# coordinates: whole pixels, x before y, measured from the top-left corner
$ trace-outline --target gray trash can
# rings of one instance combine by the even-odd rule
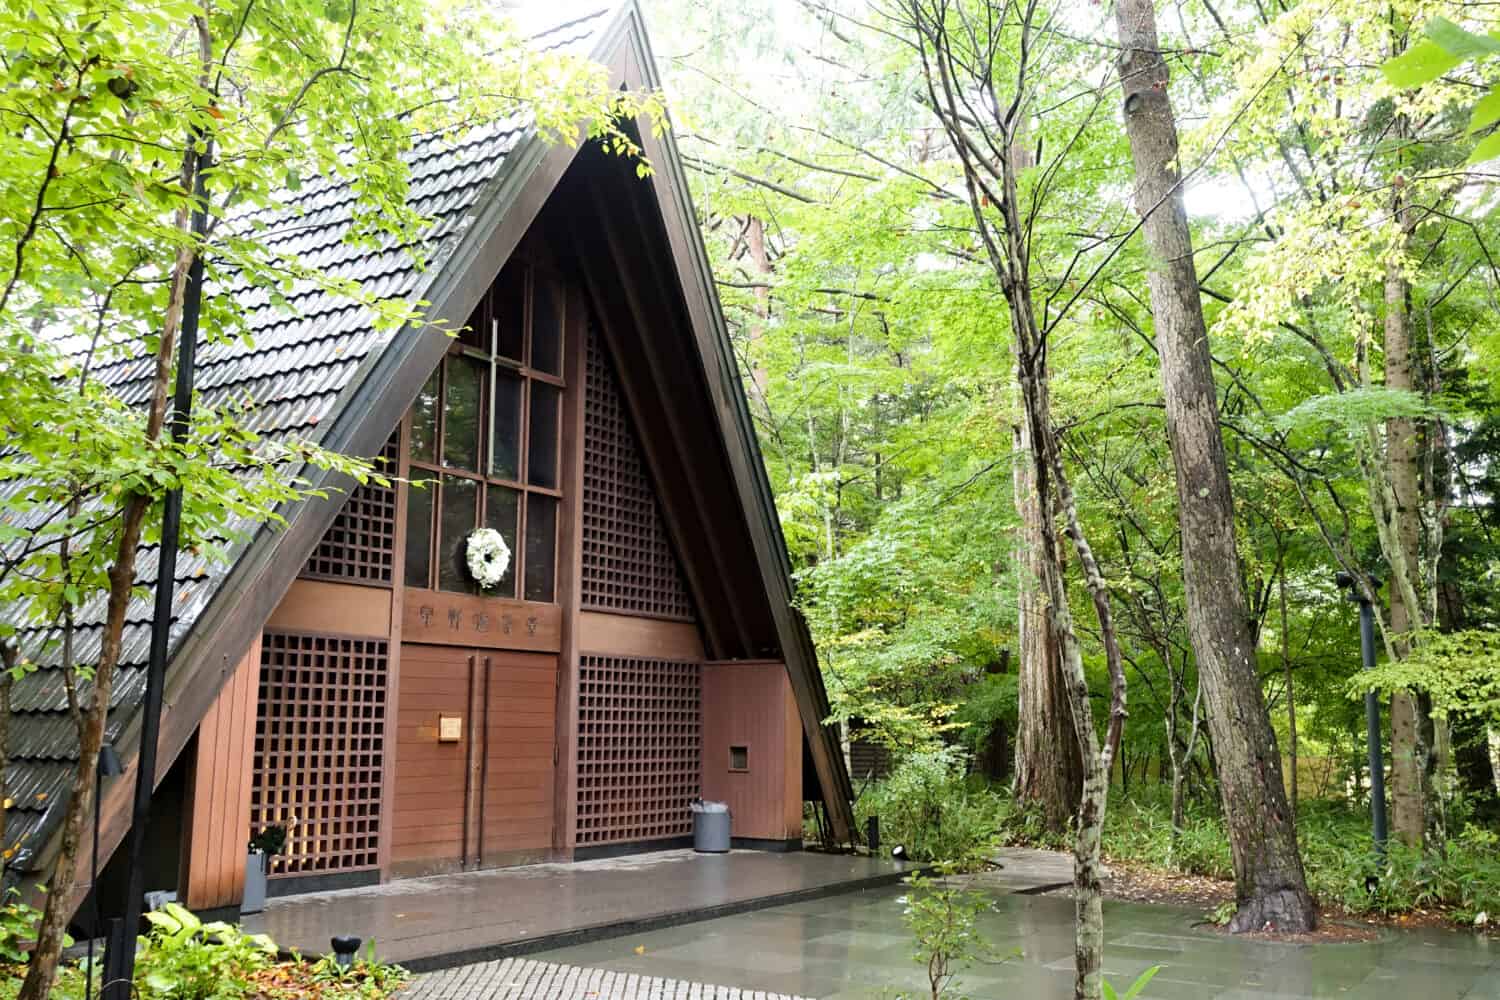
[[[703,853],[728,853],[731,848],[731,816],[727,803],[695,800],[690,803],[693,819],[694,850]]]
[[[240,911],[242,915],[256,914],[264,911],[267,895],[267,857],[263,851],[252,850],[247,854],[245,884]]]

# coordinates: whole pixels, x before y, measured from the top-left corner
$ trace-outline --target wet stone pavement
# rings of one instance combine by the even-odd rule
[[[271,899],[263,913],[246,917],[243,924],[248,931],[268,933],[280,946],[309,954],[326,953],[332,935],[355,935],[374,944],[378,957],[421,971],[487,961],[639,929],[716,916],[899,879],[907,867],[889,861],[803,852],[777,853],[742,851],[706,856],[686,849],[572,863],[545,864],[395,881],[382,885]]]
[[[1500,1000],[1500,942],[1454,930],[1389,931],[1373,942],[1296,944],[1228,937],[1196,924],[1203,916],[1196,910],[1166,906],[1106,902],[1106,978],[1121,990],[1153,964],[1163,969],[1142,995],[1144,1000],[1302,1000],[1336,997],[1427,1000]],[[902,888],[893,887],[852,893],[542,953],[536,958],[566,965],[829,1000],[891,998],[926,985],[902,918]],[[1072,902],[1064,897],[1015,894],[1023,882],[994,890],[994,910],[983,917],[981,927],[995,954],[962,974],[955,993],[979,1000],[1065,1000],[1072,995]],[[491,994],[433,994],[430,1000],[478,1000]]]

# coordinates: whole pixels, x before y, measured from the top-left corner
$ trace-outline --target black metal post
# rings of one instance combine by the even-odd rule
[[[131,823],[128,881],[118,945],[106,956],[105,981],[100,1000],[130,1000],[135,960],[135,949],[145,891],[145,841],[155,778],[163,694],[175,591],[175,578],[183,500],[181,484],[165,496],[142,728]],[[200,246],[191,263],[184,296],[171,427],[172,440],[184,441],[189,429],[204,272],[203,257]],[[211,145],[204,139],[204,148],[197,154],[190,230],[194,241],[201,241],[207,230],[205,175],[211,164]]]
[[[99,852],[99,836],[104,778],[123,774],[123,767],[113,746],[107,743],[101,747],[96,770],[96,784],[93,807],[93,819],[90,894],[92,902],[91,926],[87,946],[87,967],[84,1000],[91,1000],[94,977],[96,973],[95,960],[95,939],[99,936],[102,918],[98,880]]]
[[[99,837],[103,776],[103,757],[101,753],[100,764],[96,771],[96,785],[94,797],[91,866],[92,926],[89,930],[89,938],[87,946],[87,965],[85,995],[85,1000],[92,1000],[92,990],[95,973],[95,937],[99,934],[101,913],[99,898],[98,873]]]
[[[1367,748],[1374,843],[1377,852],[1383,856],[1387,839],[1387,821],[1383,770],[1381,709],[1376,693],[1368,690],[1364,695],[1367,727]],[[1374,611],[1370,602],[1361,595],[1359,601],[1361,646],[1363,670],[1372,670],[1375,665]]]

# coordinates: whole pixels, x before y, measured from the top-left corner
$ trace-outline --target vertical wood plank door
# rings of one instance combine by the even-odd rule
[[[555,798],[554,779],[558,661],[555,655],[486,650],[479,654],[483,677],[478,703],[484,741],[477,810],[479,825],[476,835],[481,864],[490,867],[544,860],[552,848]]]
[[[439,742],[438,720],[440,715],[456,715],[468,720],[473,651],[460,647],[402,644],[399,683],[393,822],[391,833],[391,867],[397,875],[459,870],[464,866],[471,738],[466,724],[458,742]]]
[[[418,875],[546,859],[552,840],[557,656],[407,643],[402,646],[391,863],[394,875]],[[461,719],[457,741],[440,740],[439,718],[452,715]]]

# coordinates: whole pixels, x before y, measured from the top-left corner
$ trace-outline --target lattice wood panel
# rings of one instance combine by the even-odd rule
[[[577,844],[592,845],[681,837],[691,833],[689,802],[700,793],[701,670],[697,663],[584,655],[580,658]]]
[[[365,870],[378,867],[379,817],[386,733],[385,715],[388,649],[386,640],[268,630],[264,632],[254,753],[252,828],[256,833],[272,825],[286,826],[289,834],[286,852],[273,861],[272,875],[283,877]]]
[[[613,370],[596,331],[589,331],[586,372],[581,605],[589,609],[678,620],[693,620],[693,608],[657,502],[655,492]]]
[[[396,529],[396,488],[370,482],[353,489],[334,522],[310,557],[300,575],[305,578],[349,581],[386,586],[392,586]],[[394,475],[397,461],[398,435],[394,434],[376,460],[377,467]]]

